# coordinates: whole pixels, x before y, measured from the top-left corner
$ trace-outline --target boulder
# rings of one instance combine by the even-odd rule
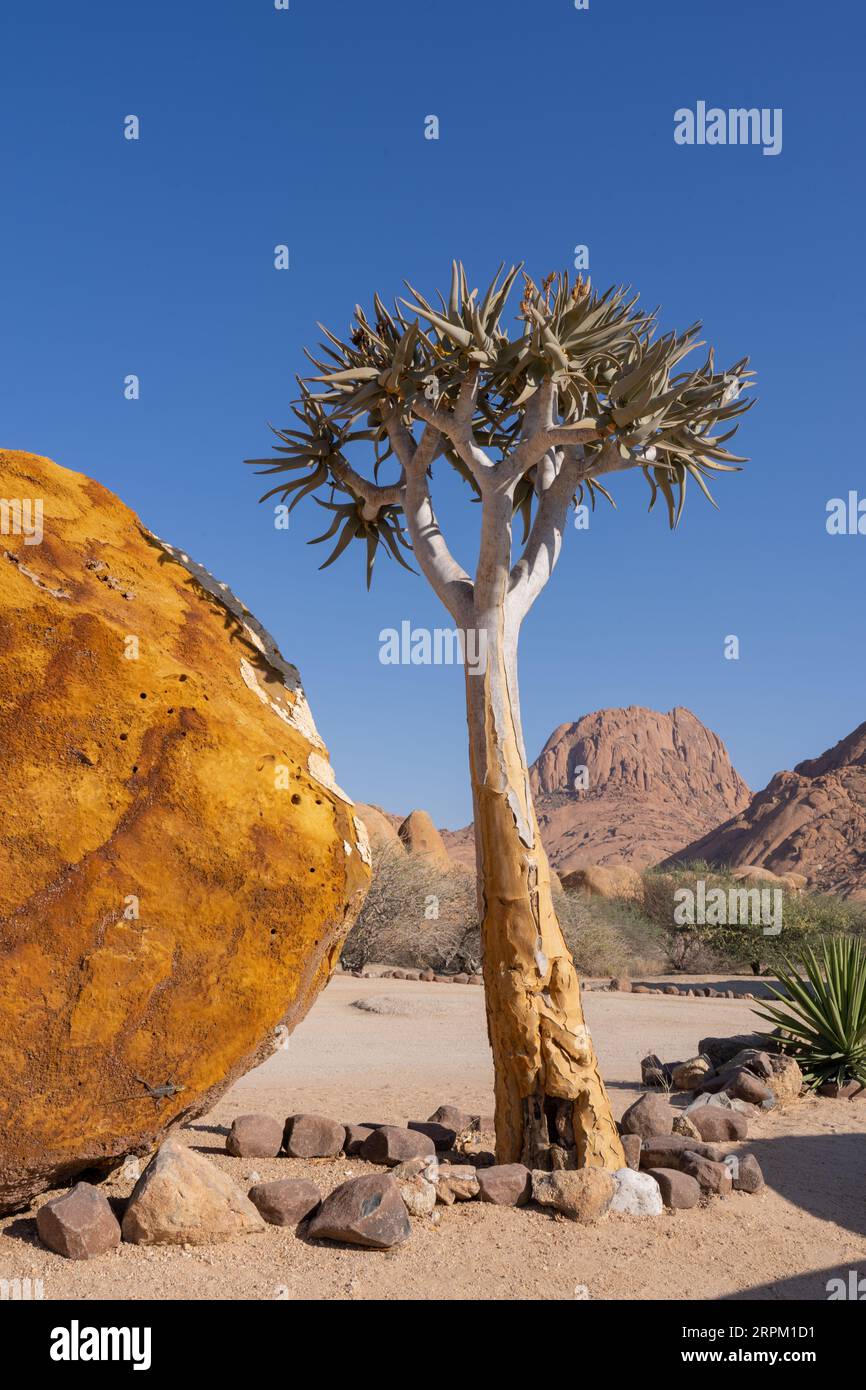
[[[427,860],[437,868],[447,873],[456,871],[454,863],[448,853],[439,831],[426,811],[416,809],[411,812],[400,825],[398,831],[399,838],[406,850]]]
[[[106,1197],[93,1186],[85,1182],[79,1182],[70,1191],[50,1200],[40,1207],[36,1221],[38,1236],[48,1248],[67,1258],[89,1260],[118,1247],[121,1241],[121,1228]]]
[[[314,1158],[333,1157],[341,1154],[346,1138],[346,1126],[329,1118],[316,1114],[296,1114],[288,1117],[285,1122],[283,1141],[283,1146],[287,1155],[294,1158]]]
[[[433,1140],[424,1133],[394,1126],[381,1126],[370,1134],[361,1147],[359,1156],[366,1161],[393,1167],[415,1157],[434,1157],[436,1152]]]
[[[321,1201],[321,1194],[312,1182],[302,1179],[281,1179],[257,1184],[249,1190],[248,1197],[266,1222],[273,1225],[295,1227],[317,1209]]]
[[[605,899],[621,899],[636,900],[643,897],[643,885],[640,873],[626,865],[614,865],[608,866],[590,865],[572,871],[561,876],[562,885],[566,889]]]
[[[648,1093],[642,1096],[625,1111],[620,1122],[622,1132],[637,1134],[643,1137],[671,1134],[675,1112],[667,1100],[659,1095]]]
[[[264,1223],[256,1208],[234,1181],[214,1165],[175,1138],[169,1138],[151,1160],[132,1192],[122,1223],[123,1240],[136,1244],[202,1245],[219,1242],[264,1229]]]
[[[706,1105],[690,1111],[688,1117],[700,1134],[702,1141],[711,1142],[718,1142],[742,1140],[746,1138],[748,1133],[748,1122],[746,1117],[735,1111],[711,1105]]]
[[[438,1107],[427,1120],[427,1124],[442,1126],[453,1131],[458,1135],[468,1130],[480,1128],[479,1117],[471,1115],[452,1105],[445,1104]]]
[[[365,825],[372,850],[379,852],[396,853],[402,855],[405,851],[403,843],[398,834],[396,818],[391,818],[381,807],[365,803],[355,803],[355,813]]]
[[[272,1158],[278,1155],[283,1143],[283,1125],[271,1116],[260,1114],[249,1114],[236,1117],[227,1136],[225,1148],[227,1154],[237,1157],[259,1157]]]
[[[665,1207],[675,1210],[685,1210],[696,1206],[700,1200],[701,1188],[696,1178],[678,1169],[658,1167],[644,1170],[657,1182]]]
[[[476,1171],[482,1202],[506,1206],[522,1206],[529,1200],[532,1194],[531,1171],[519,1162],[509,1164],[496,1164]]]
[[[341,1241],[376,1249],[386,1249],[402,1243],[409,1237],[411,1230],[408,1213],[397,1181],[389,1174],[377,1173],[347,1180],[328,1195],[306,1229],[309,1238]]]
[[[629,1166],[613,1173],[616,1189],[610,1207],[611,1211],[636,1216],[656,1216],[662,1214],[664,1206],[659,1186],[654,1177],[645,1171],[634,1171]]]
[[[532,1198],[541,1205],[550,1206],[572,1219],[582,1224],[594,1224],[606,1215],[611,1205],[616,1189],[613,1173],[600,1168],[593,1167],[570,1170],[560,1170],[549,1172],[532,1170]]]
[[[16,1022],[0,1032],[0,1211],[14,1209],[87,1168],[107,1171],[127,1152],[149,1153],[172,1127],[209,1111],[229,1084],[267,1058],[306,1012],[331,971],[370,878],[365,830],[335,780],[296,671],[240,600],[184,554],[153,536],[127,507],[97,482],[30,454],[1,451],[0,496],[42,501],[44,540],[31,546],[21,534],[3,535],[0,558],[0,920],[6,923],[0,979],[0,1016]]]

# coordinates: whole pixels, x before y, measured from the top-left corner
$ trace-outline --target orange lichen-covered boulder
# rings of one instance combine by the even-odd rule
[[[227,588],[147,531],[134,514],[100,484],[30,454],[0,452],[0,1211],[19,1208],[34,1194],[92,1166],[109,1168],[125,1152],[147,1152],[173,1126],[204,1112],[234,1079],[267,1057],[303,1016],[328,976],[370,880],[365,829],[332,774],[295,669],[283,660],[271,638]]]

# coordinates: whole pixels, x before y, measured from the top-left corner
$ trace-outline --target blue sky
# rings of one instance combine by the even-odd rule
[[[442,825],[470,819],[461,674],[454,668],[382,666],[378,638],[383,627],[445,625],[446,617],[421,580],[382,562],[368,596],[356,552],[320,575],[319,508],[298,508],[286,533],[255,500],[265,485],[240,460],[270,450],[267,422],[288,423],[288,402],[317,318],[342,332],[355,302],[399,293],[404,275],[425,292],[447,284],[451,257],[462,257],[475,284],[505,261],[524,259],[537,275],[572,262],[575,244],[588,244],[594,283],[631,282],[670,328],[701,318],[723,361],[751,354],[761,397],[738,436],[749,467],[717,485],[718,513],[696,496],[673,536],[638,475],[614,480],[618,511],[597,511],[588,532],[570,534],[559,569],[523,630],[521,675],[524,725],[531,758],[556,725],[606,705],[688,706],[722,736],[740,773],[757,789],[778,769],[819,753],[866,718],[863,594],[866,536],[828,537],[826,501],[866,485],[856,433],[864,374],[862,7],[767,0],[592,0],[586,12],[567,0],[404,3],[295,0],[282,12],[269,0],[150,0],[147,5],[6,2],[2,14],[0,262],[0,446],[41,452],[110,486],[153,528],[231,583],[298,665],[341,782],[356,796],[402,812],[424,804]],[[783,152],[770,158],[754,147],[679,147],[673,142],[674,110],[697,104],[783,108]],[[441,520],[461,558],[472,561],[476,515],[459,489],[444,487]],[[289,245],[291,269],[272,268],[276,243]],[[128,113],[141,118],[139,142],[122,138]],[[140,376],[141,399],[124,400],[126,374]],[[723,659],[725,635],[740,637],[740,660]],[[426,115],[439,116],[440,140],[424,140]]]

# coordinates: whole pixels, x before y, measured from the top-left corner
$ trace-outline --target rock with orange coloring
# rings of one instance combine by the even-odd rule
[[[30,454],[0,451],[3,533],[0,537],[0,1211],[15,1209],[46,1188],[66,1183],[86,1167],[109,1169],[126,1154],[150,1152],[174,1125],[205,1112],[232,1081],[267,1057],[305,1013],[329,975],[369,881],[369,851],[363,827],[334,777],[295,670],[235,595],[182,553],[159,541],[119,499],[96,482]]]

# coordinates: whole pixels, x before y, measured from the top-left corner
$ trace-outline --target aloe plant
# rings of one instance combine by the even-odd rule
[[[767,1004],[755,1012],[783,1030],[785,1051],[798,1060],[809,1088],[855,1080],[866,1086],[866,953],[862,939],[850,936],[822,940],[818,957],[811,947],[804,949],[795,964],[786,959],[784,967],[777,972],[781,988],[769,987],[784,1007]]]

